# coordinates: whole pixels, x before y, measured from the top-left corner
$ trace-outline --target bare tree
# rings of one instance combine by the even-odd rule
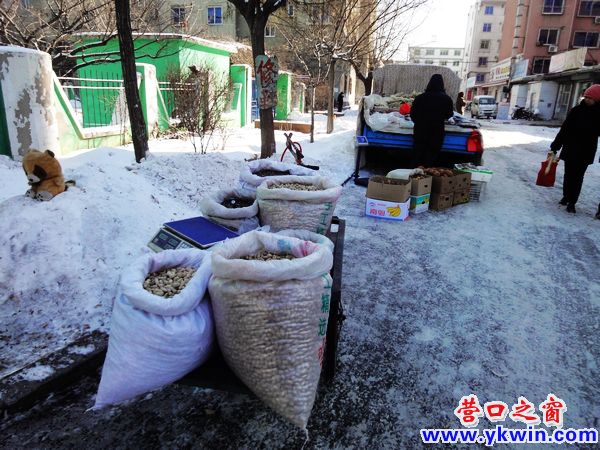
[[[378,59],[395,51],[400,44],[399,39],[392,36],[403,36],[394,27],[398,24],[399,18],[430,0],[306,0],[291,0],[308,20],[299,20],[294,17],[280,16],[278,29],[291,42],[299,36],[308,41],[304,46],[317,49],[321,63],[327,64],[328,100],[328,112],[327,133],[333,132],[333,108],[334,102],[333,93],[335,82],[335,70],[337,62],[344,61],[354,66],[358,77],[365,82],[365,90],[372,81],[372,75],[368,74],[374,67]]]
[[[258,73],[259,67],[257,67],[257,57],[265,54],[265,46],[264,37],[266,24],[270,16],[279,8],[285,4],[285,0],[228,0],[239,12],[244,18],[250,30],[250,35],[255,73]],[[261,158],[268,158],[274,153],[275,149],[274,128],[272,110],[270,109],[259,109],[261,130]]]
[[[52,56],[54,70],[60,75],[68,75],[87,65],[105,62],[118,62],[120,56],[118,50],[110,52],[104,49],[105,45],[117,36],[115,9],[115,0],[0,0],[0,45],[14,45],[46,52]],[[148,32],[158,32],[166,30],[170,25],[160,17],[164,17],[164,7],[160,0],[138,0],[130,12],[133,32],[137,35]],[[138,56],[164,56],[164,52],[154,50],[152,55],[143,55],[143,47],[152,43],[148,42],[142,46],[138,45],[136,49]]]
[[[124,86],[128,109],[136,162],[140,163],[145,156],[148,150],[148,138],[146,122],[143,116],[142,107],[137,84],[137,74],[135,64],[135,53],[131,25],[129,0],[115,0],[115,6],[119,43],[119,47],[123,76]]]
[[[218,135],[222,138],[226,125],[222,117],[228,107],[232,93],[232,85],[228,77],[217,75],[217,71],[207,65],[205,66],[191,66],[189,73],[183,73],[179,70],[173,70],[168,74],[169,88],[173,94],[175,110],[174,117],[186,131],[195,152],[199,149],[202,155],[210,148],[213,139]]]

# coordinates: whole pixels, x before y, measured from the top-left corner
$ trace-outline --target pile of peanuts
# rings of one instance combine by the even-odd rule
[[[158,272],[150,273],[146,278],[143,284],[145,290],[155,295],[161,296],[166,298],[170,298],[180,293],[186,286],[196,272],[196,268],[190,267],[178,267],[163,270]]]
[[[287,259],[289,260],[294,259],[294,256],[290,254],[282,254],[274,253],[266,250],[262,250],[257,253],[241,257],[240,259],[249,260],[261,260],[265,261],[272,260],[280,260]]]
[[[316,186],[307,184],[295,183],[278,183],[276,184],[269,185],[269,189],[282,189],[282,188],[294,190],[313,191],[323,190]]]

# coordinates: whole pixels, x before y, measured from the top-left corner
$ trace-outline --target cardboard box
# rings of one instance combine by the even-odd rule
[[[369,199],[382,200],[389,202],[403,203],[408,201],[410,196],[411,186],[410,180],[406,180],[383,177],[384,176],[374,176],[369,179],[369,181],[366,195]]]
[[[458,191],[455,191],[453,197],[453,205],[468,203],[470,199],[470,190],[469,188]]]
[[[367,198],[366,203],[365,212],[366,216],[399,221],[403,221],[407,219],[409,215],[410,200],[403,202],[390,202],[382,200]]]
[[[451,177],[433,177],[432,181],[432,185],[431,194],[445,194],[454,192],[455,188],[455,176]]]
[[[414,196],[410,196],[410,214],[417,214],[428,211],[429,207],[430,198],[430,194],[424,194],[426,195]]]
[[[445,194],[432,193],[430,199],[429,206],[431,210],[437,211],[441,211],[449,208],[453,206],[453,197],[454,193],[443,193]]]
[[[472,174],[468,172],[456,172],[455,181],[455,192],[462,191],[463,191],[470,188]]]
[[[411,196],[422,196],[431,193],[432,181],[432,176],[427,176],[429,177],[418,179],[411,179],[412,184],[411,187]]]

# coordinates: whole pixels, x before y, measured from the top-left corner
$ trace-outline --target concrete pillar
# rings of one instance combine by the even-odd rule
[[[0,46],[0,87],[3,95],[10,146],[13,158],[19,158],[32,149],[43,151],[50,150],[58,154],[60,152],[58,128],[54,104],[53,75],[52,63],[50,55],[44,52],[13,46]]]
[[[145,63],[136,63],[136,67],[138,72],[138,88],[140,88],[140,94],[142,105],[144,109],[148,132],[150,137],[155,133],[158,133],[159,129],[158,121],[159,117],[158,103],[159,87],[156,72],[156,68],[154,65]],[[142,76],[142,81],[143,89],[140,85],[139,78],[140,72]]]

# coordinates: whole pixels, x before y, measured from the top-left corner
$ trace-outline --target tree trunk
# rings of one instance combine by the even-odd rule
[[[365,95],[366,96],[370,95],[372,91],[373,79],[373,70],[368,70],[368,75],[365,77],[360,71],[356,70],[356,74],[358,79],[362,82],[364,87]]]
[[[275,151],[274,124],[273,121],[273,113],[272,109],[259,109],[259,113],[261,134],[261,158],[268,158],[272,156]],[[261,20],[257,17],[251,30],[251,39],[253,55],[255,78],[259,68],[256,65],[256,57],[265,54],[264,39],[266,20]]]
[[[333,123],[334,117],[333,113],[334,107],[334,94],[335,72],[335,68],[336,60],[332,59],[329,65],[328,84],[328,105],[327,128],[327,134],[332,133],[334,128]]]
[[[310,138],[310,143],[314,143],[314,111],[315,101],[316,87],[312,85],[311,90],[311,110],[310,108],[311,116],[311,126],[310,131],[311,129]]]
[[[135,62],[135,55],[130,16],[130,9],[129,0],[115,0],[115,7],[121,62],[124,84],[125,93],[129,115],[130,124],[136,162],[140,162],[145,157],[148,150],[148,140],[147,127],[144,118],[137,83],[137,76]]]

